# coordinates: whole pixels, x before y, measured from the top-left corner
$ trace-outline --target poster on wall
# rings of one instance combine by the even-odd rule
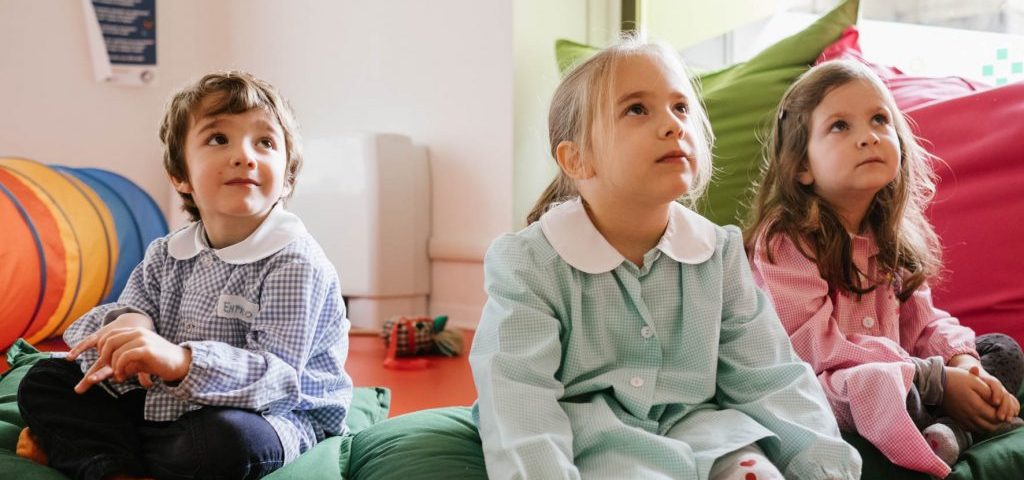
[[[156,23],[155,0],[82,0],[89,47],[96,81],[127,86],[145,86],[153,83],[156,75]]]

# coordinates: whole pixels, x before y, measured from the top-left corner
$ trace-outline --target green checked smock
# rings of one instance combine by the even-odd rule
[[[668,226],[660,244],[645,255],[642,269],[623,258],[596,230],[578,199],[556,206],[528,229],[496,239],[485,257],[485,286],[489,297],[469,356],[479,397],[473,411],[481,436],[489,478],[639,478],[706,479],[715,459],[756,441],[787,478],[814,479],[859,479],[861,457],[842,439],[822,391],[810,368],[798,359],[767,298],[754,286],[738,229],[719,227],[680,205],[673,203]]]

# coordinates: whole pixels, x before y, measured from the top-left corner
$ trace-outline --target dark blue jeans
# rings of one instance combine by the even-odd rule
[[[78,364],[61,359],[47,359],[39,362],[29,370],[19,386],[18,402],[22,417],[49,458],[50,466],[73,478],[99,479],[112,474],[125,474],[137,476],[153,476],[159,479],[256,479],[268,474],[283,465],[284,451],[276,432],[259,413],[232,408],[206,407],[189,412],[171,422],[152,422],[143,419],[145,390],[135,390],[116,398],[97,385],[81,396],[72,389],[84,377]]]

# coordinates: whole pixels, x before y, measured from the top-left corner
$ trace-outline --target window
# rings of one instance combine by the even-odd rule
[[[911,75],[942,77],[957,76],[997,85],[1024,80],[1024,0],[861,0],[860,43],[866,58],[880,64],[894,66]],[[789,10],[682,51],[688,61],[706,68],[716,68],[747,59],[776,41],[805,27],[838,4],[838,0],[794,0]]]

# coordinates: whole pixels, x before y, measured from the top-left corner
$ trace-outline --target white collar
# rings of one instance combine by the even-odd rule
[[[207,242],[205,231],[201,221],[192,223],[172,234],[167,244],[168,254],[177,260],[185,260],[194,257],[204,250],[210,249],[223,261],[230,264],[244,264],[254,262],[270,256],[279,251],[297,238],[305,234],[306,230],[300,219],[295,215],[285,210],[279,201],[258,228],[243,241],[221,249],[212,249]]]
[[[625,259],[601,234],[593,224],[585,210],[582,201],[578,197],[550,208],[540,219],[542,231],[549,242],[562,259],[578,270],[592,274],[605,273],[620,265]],[[716,237],[715,225],[705,218],[676,202],[671,202],[668,225],[656,248],[678,262],[690,264],[699,264],[709,259],[715,251]]]

